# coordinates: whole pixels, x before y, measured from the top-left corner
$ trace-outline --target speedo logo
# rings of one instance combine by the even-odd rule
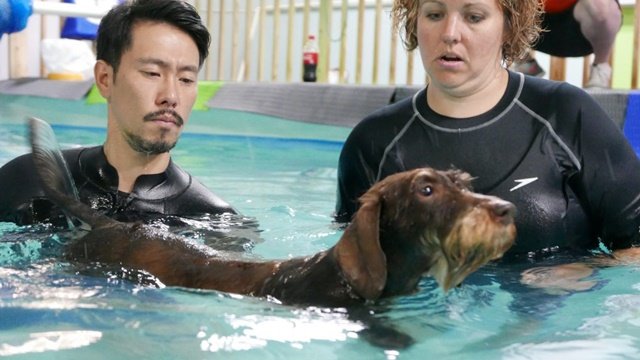
[[[529,178],[526,178],[513,180],[517,183],[517,185],[511,188],[510,191],[511,192],[521,188],[530,184],[538,180],[538,177],[533,177]]]

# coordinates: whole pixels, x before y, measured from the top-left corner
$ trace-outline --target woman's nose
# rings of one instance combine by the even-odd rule
[[[442,36],[443,41],[448,44],[456,43],[460,41],[459,21],[459,17],[456,15],[447,15],[444,21],[444,27],[443,31]]]

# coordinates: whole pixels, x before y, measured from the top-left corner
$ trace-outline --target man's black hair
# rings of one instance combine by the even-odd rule
[[[210,35],[207,29],[203,24],[199,15],[194,7],[189,3],[179,0],[134,0],[130,2],[125,2],[111,9],[101,20],[97,36],[97,59],[102,60],[111,65],[116,73],[119,66],[122,54],[132,46],[132,30],[134,25],[141,21],[149,21],[173,25],[188,34],[194,40],[199,52],[199,66],[201,67],[208,55],[208,50],[210,42]]]

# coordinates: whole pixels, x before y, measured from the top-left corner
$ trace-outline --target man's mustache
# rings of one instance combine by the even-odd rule
[[[146,121],[151,121],[156,118],[164,116],[169,115],[173,118],[174,122],[179,126],[183,126],[184,122],[183,118],[176,112],[173,110],[162,110],[154,112],[148,114],[144,116],[143,120]]]

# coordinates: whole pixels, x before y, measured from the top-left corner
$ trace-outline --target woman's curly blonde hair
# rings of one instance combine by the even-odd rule
[[[497,0],[505,18],[505,31],[502,48],[503,60],[508,64],[523,58],[527,52],[538,39],[541,29],[540,25],[543,8],[543,0]],[[407,50],[411,51],[418,47],[417,34],[417,24],[419,13],[419,6],[420,0],[394,0],[391,13],[394,31],[399,33]]]

